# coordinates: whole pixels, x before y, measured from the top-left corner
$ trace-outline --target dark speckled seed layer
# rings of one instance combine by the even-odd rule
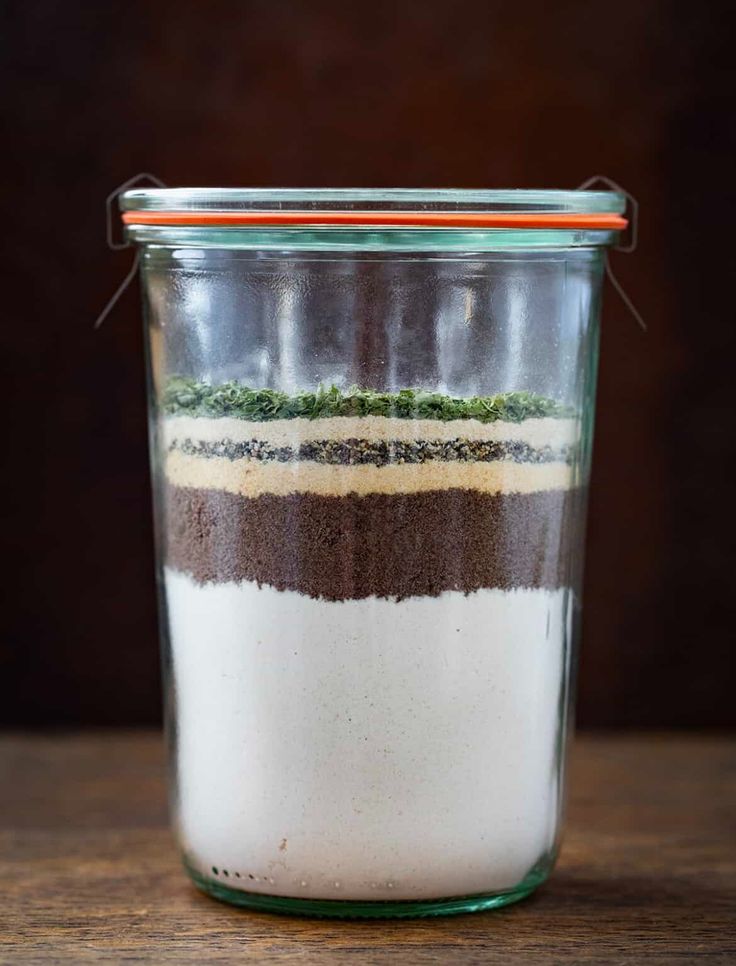
[[[208,442],[184,440],[170,447],[189,455],[204,457],[215,456],[228,458],[232,460],[247,458],[262,461],[310,461],[324,464],[343,465],[363,465],[416,464],[433,461],[490,462],[504,460],[521,463],[570,462],[572,454],[571,447],[552,448],[548,446],[535,448],[521,441],[477,441],[458,439],[450,441],[376,441],[356,439],[311,441],[296,447],[277,447],[260,440]]]

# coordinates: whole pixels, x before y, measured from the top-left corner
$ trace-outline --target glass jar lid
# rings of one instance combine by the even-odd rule
[[[627,225],[624,195],[608,191],[423,189],[318,189],[149,188],[128,190],[120,198],[121,215],[130,240],[145,243],[223,244],[236,247],[359,248],[476,248],[483,250],[504,247],[591,245],[610,244]]]

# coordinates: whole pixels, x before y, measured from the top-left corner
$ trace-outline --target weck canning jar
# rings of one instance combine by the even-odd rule
[[[625,226],[623,196],[608,192],[516,191],[166,189],[128,191],[121,204],[128,237],[140,246],[150,377],[151,439],[168,725],[172,739],[175,821],[186,868],[202,890],[233,903],[265,909],[346,916],[394,916],[466,911],[503,905],[530,893],[550,873],[559,840],[565,746],[580,597],[581,559],[594,404],[600,289],[606,248]]]

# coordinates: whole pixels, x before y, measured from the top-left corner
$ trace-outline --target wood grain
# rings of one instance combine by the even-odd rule
[[[0,964],[71,963],[197,963],[264,962],[280,964],[472,964],[517,963],[634,964],[649,959],[668,966],[695,961],[720,964],[736,963],[736,840],[733,817],[736,798],[736,745],[727,737],[688,735],[588,735],[577,739],[572,758],[567,833],[559,866],[550,883],[531,899],[501,911],[444,919],[397,922],[329,922],[252,913],[227,907],[198,893],[183,876],[167,826],[162,739],[153,732],[60,736],[7,736],[0,740]]]

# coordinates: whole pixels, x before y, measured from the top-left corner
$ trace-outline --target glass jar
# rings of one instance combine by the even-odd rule
[[[406,916],[469,911],[505,905],[530,893],[551,871],[559,842],[565,745],[579,608],[586,489],[590,459],[604,247],[625,227],[623,197],[610,192],[253,190],[129,190],[120,202],[129,239],[140,245],[150,375],[151,443],[169,734],[172,738],[175,822],[186,867],[196,885],[215,897],[253,908],[336,916]]]

